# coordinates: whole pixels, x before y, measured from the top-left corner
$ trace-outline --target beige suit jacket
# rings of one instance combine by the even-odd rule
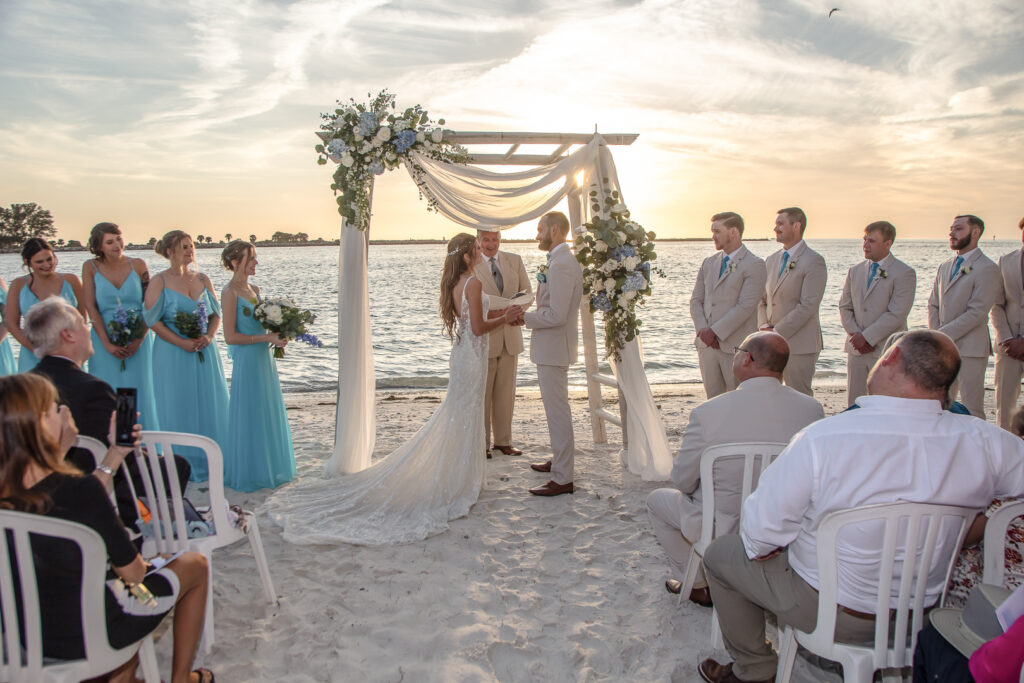
[[[499,292],[493,276],[488,258],[482,254],[483,261],[477,265],[474,272],[482,284],[483,292],[491,296],[499,296],[510,298],[520,291],[532,292],[532,287],[522,259],[519,255],[498,250],[496,255],[503,282],[503,289]],[[503,351],[511,355],[517,355],[524,350],[523,337],[521,328],[513,325],[503,325],[492,331],[489,336],[489,348],[488,357],[493,358],[498,357]]]
[[[890,253],[879,262],[879,268],[875,277],[868,286],[868,280],[872,262],[866,259],[849,269],[846,278],[839,303],[840,316],[844,330],[850,335],[860,332],[871,346],[878,347],[894,332],[907,329],[907,319],[915,298],[916,288],[916,272]],[[861,355],[847,338],[844,350],[855,355]]]
[[[996,343],[1000,344],[1011,339],[1024,336],[1024,282],[1022,282],[1022,253],[1024,249],[1017,249],[999,258],[998,265],[1001,274],[1002,286],[997,293],[997,298],[991,310],[991,320],[996,332]]]
[[[681,447],[675,458],[671,475],[673,481],[683,493],[692,495],[695,501],[703,500],[700,493],[700,459],[705,449],[715,445],[737,442],[773,442],[788,443],[795,434],[809,424],[824,417],[823,407],[816,400],[782,384],[774,377],[754,377],[740,383],[738,388],[710,399],[692,410]],[[738,531],[742,484],[742,462],[725,461],[715,470],[716,520],[719,535]],[[693,519],[683,519],[683,533],[688,538],[698,538],[700,530],[700,514],[696,514],[696,527]],[[687,530],[696,533],[687,536]]]
[[[757,330],[757,310],[758,304],[765,291],[766,275],[764,261],[749,251],[745,246],[741,246],[732,256],[725,270],[720,269],[725,254],[720,251],[704,260],[699,271],[690,300],[690,312],[696,331],[709,327],[719,339],[721,351],[732,353],[745,337]],[[705,348],[705,344],[698,338],[695,342],[698,348]]]
[[[999,267],[981,252],[980,248],[975,248],[966,254],[959,270],[951,280],[950,276],[955,257],[951,258],[939,266],[928,304],[929,328],[938,330],[952,337],[963,357],[986,357],[991,354],[991,341],[988,324],[989,314],[999,295],[1002,285]]]
[[[808,354],[820,352],[822,348],[822,337],[819,318],[819,310],[827,280],[827,269],[824,259],[802,241],[780,276],[779,269],[782,262],[784,250],[780,250],[770,255],[766,260],[766,289],[758,309],[758,326],[770,325],[788,341],[791,354]]]
[[[578,332],[579,310],[583,287],[582,270],[568,245],[564,243],[552,252],[546,273],[546,282],[538,284],[536,309],[524,314],[525,326],[532,330],[530,345],[530,357],[532,362],[539,365],[567,366],[576,362],[578,353]]]

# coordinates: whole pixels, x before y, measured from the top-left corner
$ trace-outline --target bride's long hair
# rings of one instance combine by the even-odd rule
[[[472,255],[476,240],[474,236],[466,233],[458,233],[447,244],[447,254],[443,265],[440,286],[440,294],[439,305],[443,329],[450,339],[455,340],[457,315],[453,291],[454,286],[469,267],[463,257],[467,254]]]

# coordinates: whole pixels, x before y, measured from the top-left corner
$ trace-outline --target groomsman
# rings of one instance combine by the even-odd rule
[[[1002,279],[1002,287],[997,293],[997,299],[991,311],[991,319],[996,332],[995,382],[997,423],[1005,429],[1010,429],[1010,419],[1016,409],[1016,404],[1020,394],[1021,379],[1024,372],[1024,247],[1000,257],[998,264]],[[1018,223],[1024,240],[1024,218]]]
[[[542,400],[548,425],[549,437],[553,455],[547,462],[530,465],[535,471],[550,472],[550,479],[545,485],[529,490],[533,495],[554,496],[574,492],[574,438],[568,392],[567,366],[577,361],[579,310],[583,286],[581,269],[565,240],[569,230],[569,221],[561,212],[551,212],[540,218],[538,225],[539,250],[548,252],[548,266],[545,276],[546,280],[538,285],[536,310],[524,313],[524,325],[532,330],[530,349],[531,360],[536,364]]]
[[[955,218],[949,230],[950,248],[958,254],[939,266],[928,304],[929,328],[943,332],[955,341],[961,356],[961,370],[950,390],[950,399],[955,400],[959,389],[960,399],[972,415],[984,419],[984,379],[989,355],[992,351],[988,324],[989,312],[998,298],[1002,282],[999,267],[980,251],[978,243],[984,230],[984,222],[975,215],[960,215]]]
[[[485,432],[488,444],[493,444],[493,448],[507,455],[521,455],[522,451],[512,446],[511,429],[516,387],[516,376],[518,356],[524,349],[521,326],[505,325],[494,329],[489,336],[488,367],[485,398]],[[532,287],[522,259],[519,255],[499,250],[501,238],[501,231],[477,230],[478,241],[482,254],[482,260],[475,270],[475,274],[482,283],[484,294],[509,298],[521,291],[532,292]],[[491,451],[488,447],[487,458],[491,458]]]
[[[867,393],[867,375],[882,351],[883,342],[894,332],[907,329],[907,319],[915,297],[916,287],[916,272],[889,252],[896,236],[895,226],[885,220],[869,224],[864,230],[863,247],[865,260],[849,269],[839,303],[839,311],[843,327],[848,335],[845,346],[848,360],[847,379],[848,406]]]
[[[744,222],[741,216],[733,212],[723,212],[712,216],[711,233],[717,253],[703,260],[690,300],[690,311],[696,333],[695,341],[705,392],[708,399],[736,388],[737,380],[733,373],[734,350],[746,336],[757,330],[757,306],[765,290],[766,274],[764,261],[747,250],[742,241]]]
[[[758,321],[760,330],[773,330],[785,338],[790,346],[790,357],[783,376],[784,383],[796,390],[813,396],[812,383],[816,362],[822,348],[822,337],[819,319],[819,310],[827,279],[827,268],[823,258],[807,246],[803,239],[807,221],[805,212],[796,206],[779,210],[775,223],[776,240],[784,247],[766,259],[767,283],[758,310]]]

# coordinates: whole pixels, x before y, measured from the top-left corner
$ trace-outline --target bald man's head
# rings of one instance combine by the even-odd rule
[[[763,331],[748,335],[737,349],[737,353],[734,359],[733,371],[738,381],[742,382],[751,377],[770,376],[780,379],[789,359],[789,346],[785,339],[779,334],[769,331]]]

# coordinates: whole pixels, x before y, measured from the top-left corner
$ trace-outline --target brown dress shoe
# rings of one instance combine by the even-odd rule
[[[700,663],[698,667],[698,671],[703,680],[709,683],[774,683],[775,677],[758,681],[744,681],[736,677],[732,672],[732,662],[722,665],[714,660],[709,658]]]
[[[700,588],[692,589],[689,596],[689,600],[703,607],[709,608],[713,607],[713,603],[708,586]]]
[[[555,496],[565,494],[572,494],[574,491],[574,486],[572,482],[565,484],[559,484],[553,481],[548,481],[544,486],[528,490],[531,494],[539,496]]]
[[[486,459],[492,459],[492,451],[489,449],[487,449],[486,452]]]
[[[494,445],[493,447],[494,449],[502,452],[503,454],[511,456],[517,456],[522,455],[523,451],[511,446],[504,446]]]
[[[674,579],[666,580],[665,585],[666,590],[670,593],[678,595],[681,591],[682,587],[682,583],[679,581]]]
[[[552,463],[550,460],[543,463],[530,465],[531,469],[538,472],[550,472]]]

